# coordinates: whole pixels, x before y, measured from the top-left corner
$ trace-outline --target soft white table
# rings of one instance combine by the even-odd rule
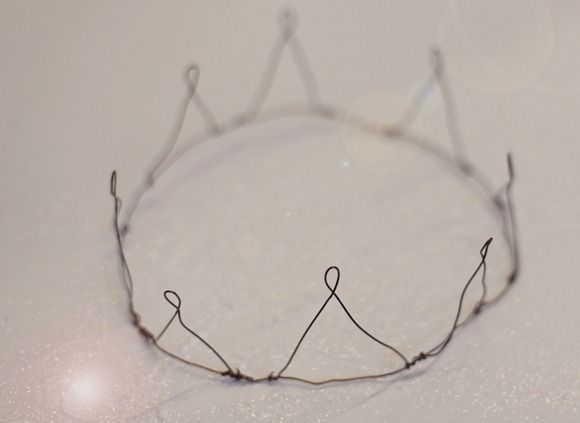
[[[300,17],[299,32],[326,101],[387,120],[394,118],[429,73],[427,51],[436,43],[444,52],[468,153],[499,187],[506,177],[505,153],[513,152],[517,170],[515,193],[522,244],[522,275],[508,296],[461,331],[441,357],[397,378],[316,388],[290,383],[244,385],[184,367],[151,351],[130,325],[116,259],[108,181],[112,169],[118,169],[120,194],[127,196],[168,133],[184,88],[182,71],[190,61],[201,64],[200,92],[221,118],[242,110],[250,98],[277,30],[276,17],[282,4],[206,2],[4,2],[0,3],[0,332],[0,420],[8,422],[89,421],[109,422],[349,421],[527,421],[574,422],[580,417],[580,288],[577,265],[580,222],[580,56],[577,51],[579,5],[572,2],[512,1],[493,4],[473,1],[294,2]],[[414,354],[449,323],[458,292],[477,260],[477,247],[496,230],[477,200],[430,161],[403,148],[381,145],[342,126],[294,119],[252,128],[201,146],[181,161],[145,200],[127,244],[137,283],[137,304],[146,322],[158,331],[172,311],[160,294],[165,289],[178,289],[184,302],[184,317],[223,351],[236,366],[258,374],[279,367],[327,293],[321,276],[328,265],[338,264],[343,272],[340,291],[360,320]],[[334,302],[295,361],[293,372],[320,375],[376,369],[393,363],[352,328]],[[435,91],[418,118],[417,129],[447,144],[441,100]],[[284,60],[270,100],[301,99],[302,91],[291,62]],[[212,360],[202,348],[177,329],[168,334],[168,345],[186,355]],[[500,275],[505,265],[499,245],[488,263]],[[201,120],[193,114],[186,121],[185,134],[200,128]]]

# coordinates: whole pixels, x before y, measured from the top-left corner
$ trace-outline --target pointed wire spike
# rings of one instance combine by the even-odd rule
[[[298,26],[298,15],[293,9],[287,8],[282,11],[279,16],[279,22],[280,28],[286,40],[288,40],[295,32]]]
[[[493,240],[493,239],[491,236],[484,244],[481,249],[480,252],[481,257],[484,259],[486,258],[488,251],[490,245]]]
[[[179,310],[181,306],[181,299],[179,295],[174,291],[170,290],[165,290],[163,294],[167,302],[171,304],[176,310]],[[169,297],[171,296],[175,297],[173,298]],[[176,300],[175,302],[173,301]]]
[[[112,196],[116,197],[117,189],[116,191],[117,181],[117,174],[116,170],[114,170],[111,175],[110,184],[110,192]]]
[[[444,62],[441,51],[440,51],[439,47],[435,46],[436,47],[431,48],[429,52],[429,61],[432,68],[436,76],[442,75],[443,71]]]
[[[185,78],[189,89],[192,94],[196,91],[199,80],[200,74],[200,68],[198,64],[194,63],[188,65],[185,72]]]
[[[325,284],[330,291],[334,293],[336,290],[338,286],[340,279],[340,271],[338,267],[336,266],[331,266],[326,269],[324,276],[324,280]],[[331,287],[329,282],[328,279],[329,273],[333,270],[337,271],[336,272],[336,279],[333,287]]]
[[[507,153],[507,161],[508,171],[510,178],[511,179],[513,179],[515,177],[515,173],[514,168],[512,155],[511,153]]]

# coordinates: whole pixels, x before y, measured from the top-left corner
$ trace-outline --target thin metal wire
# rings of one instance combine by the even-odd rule
[[[512,155],[507,155],[508,181],[502,189],[496,192],[486,176],[467,157],[460,134],[453,97],[446,81],[441,53],[436,49],[431,52],[430,59],[432,74],[396,124],[387,126],[374,123],[365,118],[320,101],[316,79],[302,46],[296,37],[297,16],[288,10],[281,15],[280,30],[264,69],[261,80],[247,110],[226,121],[219,121],[197,91],[200,71],[196,64],[187,69],[187,89],[180,103],[175,123],[169,137],[151,163],[143,180],[135,190],[121,220],[122,199],[117,192],[117,172],[113,171],[110,181],[110,192],[114,200],[114,216],[113,223],[124,284],[127,292],[128,310],[132,323],[145,340],[162,353],[184,364],[227,377],[254,383],[284,380],[316,385],[374,379],[395,375],[411,368],[421,361],[437,356],[445,350],[458,329],[504,296],[519,274],[520,265],[517,230],[512,194],[515,175]],[[323,276],[329,294],[301,335],[284,365],[279,370],[260,377],[254,377],[234,368],[213,345],[184,321],[181,310],[182,301],[177,292],[168,290],[164,292],[165,300],[174,308],[174,312],[157,336],[144,326],[135,308],[133,279],[124,247],[131,219],[144,195],[154,186],[155,181],[197,144],[222,136],[250,124],[257,124],[293,116],[302,116],[334,121],[338,120],[357,129],[393,142],[405,142],[439,160],[457,176],[473,185],[501,224],[503,237],[510,251],[511,267],[504,286],[493,298],[487,298],[488,291],[486,282],[487,268],[486,258],[493,238],[486,240],[479,253],[480,261],[461,290],[456,312],[450,329],[440,342],[412,357],[405,356],[397,347],[374,336],[357,321],[337,292],[340,279],[340,269],[336,266],[328,267]],[[398,356],[402,362],[401,366],[385,372],[348,377],[335,377],[318,380],[286,374],[305,339],[327,306],[334,298],[352,324],[369,339]],[[437,146],[427,137],[414,134],[410,128],[424,103],[424,92],[438,86],[444,104],[447,127],[452,149],[451,153]],[[295,63],[304,86],[307,99],[306,103],[285,105],[281,107],[264,108],[282,58],[287,47]],[[161,341],[167,331],[175,322],[205,346],[224,365],[220,370],[182,357],[162,347]],[[178,144],[190,103],[195,105],[205,122],[205,130]],[[462,320],[465,297],[479,274],[481,279],[481,294],[478,301]],[[329,281],[330,272],[337,274],[333,285]]]

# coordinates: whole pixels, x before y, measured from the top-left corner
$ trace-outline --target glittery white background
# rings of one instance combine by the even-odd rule
[[[518,178],[514,191],[522,243],[522,275],[507,297],[459,332],[443,355],[397,378],[315,388],[289,383],[250,385],[236,383],[186,368],[151,351],[130,325],[116,259],[108,181],[111,170],[118,169],[120,194],[127,197],[169,130],[184,86],[182,72],[190,61],[201,64],[200,92],[220,117],[227,117],[247,106],[277,30],[276,18],[284,3],[237,2],[0,2],[0,371],[0,420],[8,422],[60,422],[429,421],[433,422],[494,421],[578,421],[580,414],[580,288],[576,266],[580,228],[580,57],[577,52],[579,5],[573,2],[448,0],[424,2],[292,2],[301,19],[298,30],[326,101],[388,121],[395,118],[429,73],[427,51],[438,44],[445,56],[468,153],[499,187],[506,177],[505,153],[513,152]],[[279,368],[327,292],[322,279],[326,266],[339,265],[342,271],[340,292],[359,319],[412,355],[437,340],[450,323],[458,291],[477,262],[480,244],[499,230],[470,190],[427,157],[405,147],[381,144],[340,124],[324,124],[306,119],[290,119],[240,131],[195,149],[165,176],[143,203],[126,247],[138,287],[137,305],[147,325],[159,330],[171,312],[160,293],[167,287],[181,292],[186,320],[214,343],[235,366],[255,375]],[[393,360],[356,333],[334,303],[320,321],[290,370],[294,374],[325,376],[377,370],[393,365]],[[434,91],[415,126],[448,146],[441,100]],[[291,62],[284,59],[270,101],[301,98],[302,91]],[[165,340],[175,352],[212,361],[205,351],[176,329]],[[506,273],[505,248],[499,241],[490,252],[490,270],[496,278]],[[184,133],[198,129],[201,120],[191,113]]]

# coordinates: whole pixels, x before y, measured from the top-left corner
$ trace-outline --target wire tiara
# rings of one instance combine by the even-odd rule
[[[280,17],[280,30],[268,59],[259,84],[247,109],[227,120],[218,120],[197,90],[200,73],[198,65],[188,67],[186,75],[186,91],[181,101],[175,124],[168,140],[151,163],[142,180],[133,193],[121,217],[122,201],[117,189],[117,172],[113,171],[110,180],[110,192],[114,201],[114,216],[113,223],[123,280],[128,300],[127,308],[132,324],[140,334],[153,348],[182,363],[222,376],[254,383],[290,380],[313,385],[388,377],[408,370],[419,362],[441,354],[449,344],[457,330],[486,308],[502,298],[516,279],[520,269],[517,234],[512,196],[512,189],[515,175],[511,154],[507,155],[508,181],[498,190],[494,189],[485,174],[474,165],[465,154],[456,121],[454,102],[446,80],[443,61],[439,50],[433,49],[429,56],[432,72],[425,82],[424,90],[437,85],[443,100],[447,128],[452,147],[450,152],[438,147],[427,137],[413,133],[410,128],[424,102],[423,96],[416,95],[399,121],[392,125],[381,125],[321,101],[316,80],[301,44],[296,36],[297,15],[286,10]],[[446,335],[435,345],[412,356],[407,356],[394,346],[366,330],[356,319],[338,293],[341,272],[337,266],[329,266],[324,273],[324,282],[329,293],[298,339],[287,360],[279,369],[264,376],[252,376],[231,365],[213,346],[184,320],[182,314],[182,301],[177,292],[168,289],[164,293],[164,298],[173,309],[173,313],[161,331],[156,335],[142,323],[141,317],[135,308],[133,279],[125,251],[125,241],[129,232],[131,220],[143,197],[163,174],[197,144],[231,133],[244,126],[263,123],[290,117],[308,117],[328,121],[339,120],[363,132],[389,141],[396,140],[408,143],[452,169],[471,182],[482,192],[502,230],[502,235],[508,247],[510,258],[510,270],[500,291],[493,296],[489,297],[486,281],[487,257],[492,238],[486,239],[479,252],[479,262],[461,290],[455,316]],[[331,301],[336,301],[344,313],[356,328],[375,343],[398,356],[402,364],[393,370],[350,377],[334,377],[317,380],[286,374],[302,344],[319,317]],[[264,108],[282,57],[287,50],[297,67],[306,93],[306,100],[300,103]],[[168,329],[176,323],[203,345],[221,362],[223,368],[214,368],[183,357],[165,348],[160,342]],[[195,107],[205,122],[205,129],[178,146],[178,142],[190,104]],[[479,299],[463,318],[464,300],[469,288],[478,283],[481,289]]]

